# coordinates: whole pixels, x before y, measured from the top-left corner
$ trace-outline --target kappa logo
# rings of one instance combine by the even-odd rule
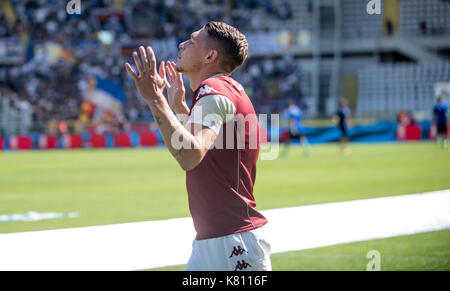
[[[237,246],[239,247],[237,249],[234,245],[233,250],[229,258],[231,258],[235,255],[237,256],[242,255],[244,252],[247,253],[249,252],[247,251],[246,250],[241,248],[241,246]]]
[[[207,85],[203,85],[205,86],[202,86],[199,90],[198,96],[200,97],[206,94],[208,94],[212,92],[217,93],[218,93],[218,91],[211,87]]]
[[[241,261],[237,261],[237,264],[234,271],[246,269],[249,267],[253,267],[251,265],[246,262],[244,261],[246,260],[242,260],[242,263]]]

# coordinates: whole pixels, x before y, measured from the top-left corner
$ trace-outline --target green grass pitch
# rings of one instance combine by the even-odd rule
[[[144,221],[189,216],[184,176],[176,162],[165,149],[125,149],[117,150],[50,151],[30,152],[0,152],[0,214],[25,213],[29,211],[46,212],[79,212],[78,218],[29,222],[0,223],[0,233],[6,233]],[[418,193],[450,188],[450,152],[441,150],[435,143],[394,143],[390,144],[350,144],[351,155],[346,156],[340,155],[335,144],[313,146],[311,157],[305,157],[299,147],[292,148],[287,156],[271,161],[259,161],[255,191],[258,209],[267,209]],[[450,243],[448,230],[434,233],[372,241],[367,243],[382,243],[386,250],[380,250],[385,268],[398,269],[426,269],[422,263],[441,269],[449,269]],[[359,269],[355,256],[360,257],[360,252],[372,246],[360,247],[363,242],[345,245],[274,255],[273,260],[274,269],[300,270],[307,269]],[[399,240],[404,241],[405,249],[396,249]],[[332,263],[341,260],[348,262],[345,266]],[[410,254],[413,248],[418,250],[416,254]],[[422,239],[428,235],[434,239]],[[425,243],[424,249],[418,248]],[[363,253],[362,260],[367,261]],[[318,260],[319,266],[313,264]]]
[[[450,270],[450,230],[439,231],[417,234],[413,235],[351,243],[313,249],[275,254],[271,256],[272,267],[274,271],[366,271],[370,260],[366,257],[369,251],[374,250],[378,251],[380,255],[380,270],[385,271],[423,271]],[[187,265],[178,265],[169,267],[150,269],[156,271],[184,271]]]

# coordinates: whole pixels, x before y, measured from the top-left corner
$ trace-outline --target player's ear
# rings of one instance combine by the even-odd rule
[[[218,60],[219,56],[219,54],[217,50],[209,50],[205,60],[206,63],[212,63]]]

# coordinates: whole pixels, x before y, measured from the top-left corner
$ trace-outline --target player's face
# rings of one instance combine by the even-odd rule
[[[179,50],[177,62],[177,70],[184,73],[195,72],[199,70],[203,66],[203,61],[207,55],[208,51],[205,47],[208,36],[207,31],[203,28],[192,33],[190,39],[184,42],[179,45]]]

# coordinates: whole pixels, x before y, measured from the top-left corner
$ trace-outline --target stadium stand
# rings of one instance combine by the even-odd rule
[[[441,0],[429,0],[425,1],[417,0],[406,0],[400,1],[400,16],[401,20],[399,30],[402,35],[418,36],[419,35],[441,35],[450,33],[450,8],[449,1]]]
[[[300,104],[308,118],[329,118],[335,111],[338,97],[348,97],[356,116],[392,119],[401,111],[423,112],[427,118],[435,95],[435,82],[450,82],[448,59],[450,31],[450,2],[442,0],[395,0],[383,6],[383,14],[369,15],[366,10],[367,1],[355,0],[328,1],[298,0],[190,0],[186,1],[116,0],[98,0],[82,1],[81,15],[71,15],[66,12],[67,1],[45,0],[6,0],[0,2],[0,48],[8,46],[8,55],[0,55],[0,117],[1,137],[7,134],[46,133],[58,134],[51,122],[62,120],[69,121],[68,132],[81,134],[83,127],[75,124],[84,123],[80,113],[85,106],[83,99],[93,87],[91,79],[94,75],[114,82],[122,88],[127,98],[123,106],[123,113],[127,123],[152,123],[152,117],[123,68],[123,64],[130,59],[130,52],[142,44],[152,45],[160,61],[174,59],[177,52],[177,45],[191,32],[212,19],[223,20],[240,28],[247,36],[250,48],[249,59],[233,76],[241,82],[254,103],[257,113],[280,113],[286,105],[286,100],[293,98]],[[114,136],[125,129],[121,121],[112,126]],[[115,139],[94,142],[90,142],[96,146],[109,146]],[[140,136],[144,144],[155,144],[155,139]],[[187,90],[188,103],[193,93]],[[319,22],[314,16],[320,12]],[[317,22],[321,27],[317,36]]]
[[[431,119],[431,109],[435,101],[435,84],[441,82],[450,81],[450,63],[430,63],[428,64],[382,64],[371,66],[360,71],[359,76],[359,91],[357,113],[358,116],[395,116],[402,111],[406,111],[427,114],[428,119]]]
[[[343,0],[342,3],[343,25],[343,39],[378,38],[382,36],[382,27],[383,15],[369,15],[366,10],[367,2],[358,0]]]

